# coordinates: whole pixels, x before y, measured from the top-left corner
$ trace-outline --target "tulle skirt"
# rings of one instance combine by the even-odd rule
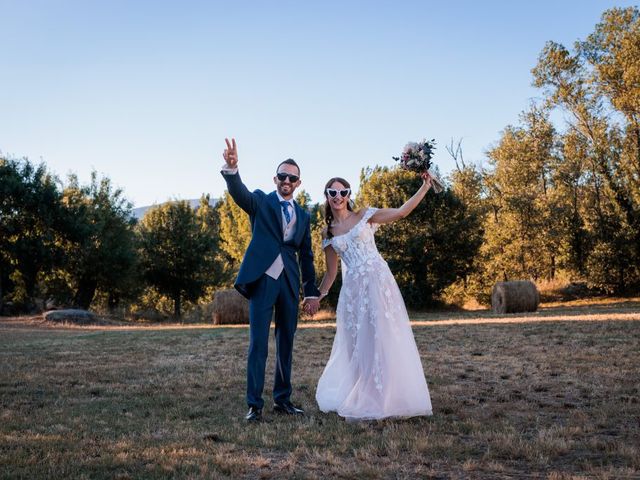
[[[431,415],[432,409],[429,391],[403,299],[396,282],[386,263],[381,259],[380,265],[362,272],[343,272],[343,284],[337,307],[337,327],[331,354],[317,387],[316,400],[322,412],[334,412],[348,420],[367,420],[391,417],[407,417]]]

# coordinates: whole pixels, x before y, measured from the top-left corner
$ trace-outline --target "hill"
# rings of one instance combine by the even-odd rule
[[[147,210],[158,205],[157,203],[152,205],[135,208],[132,211],[133,216],[138,220],[139,220],[143,217]],[[191,199],[187,200],[192,208],[196,209],[199,205],[200,201],[199,199]],[[213,197],[210,201],[210,206],[214,206],[218,203],[219,199]],[[169,202],[165,202],[161,204],[158,204],[161,205]]]

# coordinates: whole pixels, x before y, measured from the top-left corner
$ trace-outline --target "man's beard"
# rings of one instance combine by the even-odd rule
[[[293,194],[294,189],[292,185],[287,185],[286,188],[288,189],[286,193],[284,190],[285,186],[283,185],[278,185],[278,187],[277,189],[281,196],[287,196]]]

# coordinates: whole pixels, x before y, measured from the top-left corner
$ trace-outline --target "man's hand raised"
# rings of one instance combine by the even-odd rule
[[[237,168],[238,158],[236,142],[234,138],[232,138],[230,143],[229,139],[225,138],[225,140],[227,147],[223,153],[223,157],[226,163],[229,168]]]

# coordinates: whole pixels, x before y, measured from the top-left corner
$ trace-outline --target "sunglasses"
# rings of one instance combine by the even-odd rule
[[[327,187],[326,192],[331,198],[335,198],[338,194],[338,192],[342,198],[346,197],[351,194],[351,189],[349,188],[341,190],[331,189],[333,188],[328,188]]]
[[[280,182],[284,181],[288,177],[290,182],[293,183],[297,182],[299,180],[299,176],[291,174],[283,173],[277,173],[277,177]]]

